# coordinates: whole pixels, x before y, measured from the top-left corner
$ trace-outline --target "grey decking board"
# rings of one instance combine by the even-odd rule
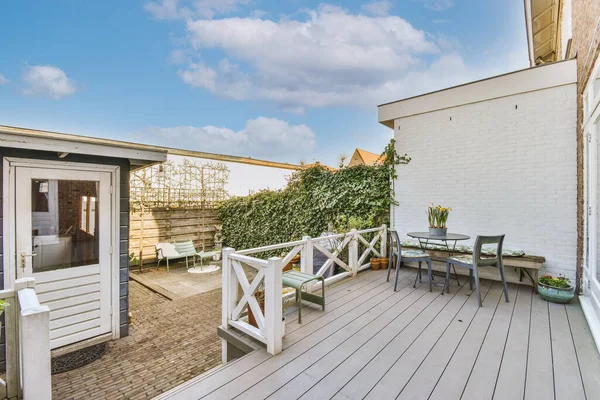
[[[448,365],[454,359],[462,359],[463,355],[456,353],[474,322],[476,325],[480,319],[480,315],[493,314],[501,293],[501,285],[493,283],[487,293],[483,285],[482,297],[484,308],[479,308],[474,294],[451,322],[434,347],[407,383],[398,398],[428,398],[435,389],[438,383],[446,372],[457,372],[453,370],[448,371]],[[462,388],[468,377],[468,373],[464,373],[463,382],[458,391],[458,398],[462,392]],[[476,347],[472,342],[468,347]]]
[[[548,303],[537,294],[532,296],[531,311],[530,333],[527,366],[525,393],[525,399],[554,399],[554,377],[552,363],[552,354],[550,336],[550,325],[549,318]]]
[[[457,296],[450,301],[424,330],[419,336],[419,340],[412,342],[408,348],[402,352],[382,380],[377,383],[365,398],[370,399],[374,399],[395,398],[410,380],[423,361],[431,352],[440,338],[464,307],[470,307],[471,303],[476,302],[475,296],[461,296],[461,293],[469,293],[468,286],[465,284]],[[482,296],[488,293],[489,286],[482,285]],[[389,377],[389,381],[384,383],[385,377]]]
[[[505,348],[493,398],[500,400],[510,400],[524,397],[527,360],[527,354],[529,342],[529,331],[531,312],[530,308],[531,306],[532,288],[524,286],[519,286],[512,318]]]
[[[338,332],[327,340],[333,345],[320,344],[321,349],[311,349],[298,358],[292,363],[285,366],[264,379],[258,384],[247,391],[240,398],[254,399],[267,397],[299,375],[320,362],[325,364],[329,361],[334,363],[330,368],[334,367],[342,361],[337,361],[336,355],[341,356],[372,337],[400,315],[426,293],[414,288],[408,284],[369,312],[358,318],[346,327],[342,332]],[[301,385],[294,393],[299,394],[303,392]],[[304,385],[308,379],[304,378]],[[389,291],[393,290],[390,285]],[[309,373],[308,377],[313,377]]]
[[[350,364],[346,363],[338,368],[320,384],[334,384],[340,388],[340,393],[350,398],[363,398],[379,382],[383,379],[388,371],[407,349],[418,340],[420,335],[426,330],[448,305],[452,306],[460,295],[462,288],[449,295],[438,296],[426,308],[415,307],[419,312],[417,316],[411,320],[410,324],[395,335],[383,347],[378,345],[376,353],[370,353],[369,349],[374,346],[370,343],[358,352],[349,360]],[[462,297],[457,301],[462,302]],[[344,373],[348,376],[343,377]]]
[[[574,345],[572,339],[566,312],[565,306],[560,304],[549,303],[551,336],[555,384],[555,396],[556,400],[571,399],[585,399],[584,389]]]
[[[352,363],[348,359],[365,346],[370,346],[369,354],[374,354],[388,343],[422,311],[418,303],[430,304],[440,293],[431,293],[421,287],[416,290],[418,297],[414,302],[403,307],[397,305],[390,309],[396,315],[383,326],[370,324],[363,329],[363,333],[369,332],[365,336],[355,335],[326,356],[306,369],[303,374],[313,378],[313,385],[302,385],[305,383],[295,379],[288,383],[281,391],[290,393],[294,392],[307,398],[316,397],[326,398],[334,395],[341,386],[337,387],[327,383],[318,386],[311,389],[312,386],[318,383],[337,367],[349,367]],[[333,381],[339,384],[340,380],[333,377]],[[349,375],[344,373],[343,378]]]
[[[454,354],[454,350],[457,348],[480,308],[477,300],[476,295],[472,295],[451,321],[432,348],[430,352],[423,360],[399,394],[397,398],[400,399],[428,398],[434,388],[436,383],[441,375],[444,371],[447,364]],[[493,283],[487,292],[483,289],[482,300],[485,301],[491,293],[494,296],[493,287],[498,285]]]
[[[574,301],[566,306],[567,314],[582,376],[585,391],[588,399],[592,399],[595,396],[600,396],[600,355],[597,348],[582,310],[578,302]]]
[[[298,324],[296,319],[286,323],[286,334],[284,338],[284,349],[291,338],[297,336],[294,331],[306,327],[326,313],[336,312],[340,310],[343,312],[348,309],[348,304],[356,299],[356,296],[361,296],[368,292],[374,295],[386,289],[383,285],[385,282],[385,277],[381,277],[381,278],[357,288],[348,293],[348,296],[329,302],[326,298],[326,310],[319,312],[312,312],[304,317],[302,324]]]
[[[486,337],[476,360],[464,391],[462,395],[462,399],[491,399],[493,394],[502,358],[513,311],[515,304],[514,300],[517,290],[517,286],[509,283],[508,287],[509,299],[513,299],[508,303],[502,301],[499,303]]]
[[[382,346],[374,346],[371,342],[355,354],[346,362],[336,369],[319,384],[342,386],[338,392],[349,398],[354,399],[362,399],[379,382],[384,379],[385,374],[397,360],[432,322],[450,301],[463,292],[455,290],[452,294],[437,297],[427,308],[420,310],[416,318],[412,320],[410,324],[395,335],[392,340]],[[372,348],[377,351],[370,352]]]
[[[340,298],[348,295],[352,291],[359,287],[372,282],[381,280],[380,274],[375,273],[375,271],[368,270],[359,273],[356,277],[351,278],[340,281],[326,288],[326,300],[332,302]],[[284,313],[288,319],[288,323],[297,320],[297,306],[293,305],[288,307],[287,307]],[[312,307],[312,303],[306,302],[302,304],[308,306],[303,308],[303,315],[306,315],[315,310],[321,310],[321,307]]]
[[[367,291],[360,296],[353,299],[343,306],[326,314],[315,323],[307,324],[291,334],[292,338],[288,338],[288,343],[292,342],[295,345],[290,345],[280,354],[267,360],[258,367],[250,370],[220,388],[205,398],[216,398],[214,399],[232,398],[238,395],[286,364],[292,361],[307,351],[322,345],[330,336],[343,329],[352,322],[378,305],[386,298],[393,295],[394,291],[389,291],[389,284],[379,286],[378,290]],[[310,335],[305,335],[310,332]]]
[[[363,272],[365,273],[360,274],[353,278],[343,281],[337,283],[331,287],[331,291],[329,291],[327,287],[326,299],[330,305],[335,303],[338,299],[348,296],[352,292],[365,285],[382,280],[382,278],[379,274],[375,274],[370,271]],[[288,325],[298,319],[297,314],[297,305],[293,305],[286,308],[285,313]],[[304,302],[303,312],[304,316],[316,310],[321,310],[321,307],[313,307],[312,303]]]
[[[478,312],[468,329],[437,383],[429,398],[431,400],[437,400],[458,399],[460,398],[468,380],[472,366],[476,360],[497,308],[500,301],[504,301],[502,288],[501,284],[496,282],[493,286],[483,302],[483,306]]]
[[[438,381],[429,399],[435,400],[459,398],[462,386],[473,381],[456,372],[462,366],[472,370],[471,378],[477,375],[479,370],[498,361],[495,381],[486,377],[481,382],[481,390],[464,393],[464,398],[490,398],[489,383],[496,388],[495,399],[520,398],[525,385],[524,399],[554,399],[553,382],[560,396],[567,393],[569,399],[579,399],[585,388],[589,399],[595,398],[600,388],[600,358],[579,305],[575,302],[566,307],[553,305],[552,316],[547,303],[531,293],[530,287],[519,287],[519,295],[515,296],[516,286],[510,285],[510,304],[505,303],[495,282],[484,299],[484,307],[477,310],[460,341],[456,341],[462,327],[455,320],[462,318],[470,304],[468,299],[453,318],[451,310],[465,291],[464,286],[459,294],[455,285],[450,297],[437,295],[431,303],[424,300],[430,296],[426,282],[411,294],[425,291],[425,295],[405,310],[400,309],[403,298],[393,304],[393,283],[385,283],[385,272],[369,271],[362,277],[340,282],[332,301],[340,299],[334,308],[323,311],[315,310],[310,322],[301,325],[287,338],[284,352],[271,358],[264,350],[256,351],[175,392],[168,398],[195,399],[212,392],[211,398],[233,398],[236,393],[259,399],[272,392],[270,399],[294,399],[310,389],[304,398],[334,398],[340,400],[363,398],[365,385],[369,389],[376,384],[390,388],[392,394],[403,388],[399,398],[426,398],[434,382]],[[400,370],[411,372],[407,385],[396,381],[406,374],[385,373],[396,359]],[[503,344],[498,344],[497,327],[505,327],[507,322],[506,307],[512,308]],[[403,272],[402,287],[407,289],[412,287],[413,269]],[[415,357],[397,357],[403,348]],[[243,385],[230,392],[222,388]],[[558,379],[553,381],[553,360]],[[389,321],[393,314],[398,315],[383,327],[383,321]],[[550,323],[554,341],[550,342]],[[528,343],[527,351],[523,351],[524,343]],[[344,288],[354,287],[347,294]],[[473,356],[481,347],[480,356]],[[488,363],[482,361],[487,353]],[[503,355],[496,353],[501,347]],[[446,364],[442,372],[440,366]]]

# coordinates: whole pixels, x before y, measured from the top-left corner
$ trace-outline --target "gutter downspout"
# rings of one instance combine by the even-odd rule
[[[527,38],[529,58],[530,60],[530,66],[533,67],[535,66],[535,58],[533,46],[532,18],[531,17],[531,0],[524,0],[525,20]]]

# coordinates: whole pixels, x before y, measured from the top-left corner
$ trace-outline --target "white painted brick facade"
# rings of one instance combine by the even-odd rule
[[[574,279],[576,268],[577,225],[576,205],[577,195],[576,138],[577,104],[575,83],[402,118],[395,120],[395,135],[398,153],[412,156],[411,164],[399,166],[396,187],[396,198],[400,205],[393,209],[393,225],[403,238],[408,231],[427,231],[426,209],[432,202],[453,208],[448,223],[449,231],[468,234],[474,239],[477,234],[506,234],[505,247],[522,248],[528,254],[546,257],[545,270],[551,273],[562,273]]]

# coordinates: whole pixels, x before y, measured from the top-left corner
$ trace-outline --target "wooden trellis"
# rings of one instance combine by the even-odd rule
[[[176,164],[171,161],[132,172],[130,180],[130,200],[132,209],[183,208],[195,209],[212,207],[217,203],[228,197],[225,187],[229,177],[229,169],[225,164],[206,162],[197,163],[185,158],[181,164]]]
[[[154,244],[163,241],[193,240],[198,249],[220,246],[220,223],[216,220],[215,207],[219,202],[229,198],[224,186],[228,183],[229,170],[225,164],[209,162],[195,162],[185,158],[182,163],[168,162],[138,170],[132,173],[130,179],[130,212],[131,216],[130,243],[130,252],[135,253],[141,264],[155,261]]]

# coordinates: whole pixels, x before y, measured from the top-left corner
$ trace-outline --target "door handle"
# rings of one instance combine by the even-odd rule
[[[38,255],[35,252],[29,253],[22,252],[20,253],[21,257],[21,267],[23,270],[24,272],[25,266],[25,261],[26,257],[34,257]]]

